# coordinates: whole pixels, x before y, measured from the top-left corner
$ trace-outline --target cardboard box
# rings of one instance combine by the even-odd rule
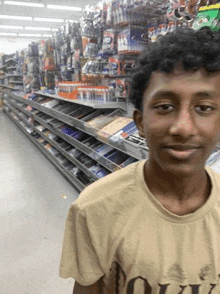
[[[103,139],[107,139],[111,136],[115,134],[115,133],[119,131],[127,125],[131,123],[134,120],[131,118],[123,117],[119,117],[104,127],[99,131],[97,133],[98,137],[101,137]]]

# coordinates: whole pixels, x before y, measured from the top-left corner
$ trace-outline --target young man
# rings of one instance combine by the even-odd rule
[[[213,33],[206,28],[201,30],[181,29],[165,36],[149,46],[140,58],[140,63],[132,79],[130,97],[135,106],[134,119],[141,135],[146,138],[149,149],[149,159],[137,162],[94,183],[85,189],[77,200],[70,208],[67,219],[64,238],[60,270],[60,276],[64,278],[75,278],[74,294],[96,294],[100,293],[115,294],[220,294],[220,176],[205,164],[212,151],[220,140],[220,38],[217,33]]]

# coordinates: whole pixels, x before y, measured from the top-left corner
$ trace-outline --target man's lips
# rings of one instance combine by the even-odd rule
[[[163,147],[167,148],[171,148],[175,150],[184,151],[196,149],[200,148],[200,146],[196,145],[185,145],[181,144],[183,145],[177,144],[173,144],[175,145],[167,145]]]
[[[194,155],[199,147],[190,145],[174,145],[166,147],[165,148],[167,153],[168,153],[173,157],[179,159],[188,159]]]

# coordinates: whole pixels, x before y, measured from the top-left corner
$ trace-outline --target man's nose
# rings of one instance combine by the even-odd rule
[[[174,136],[176,135],[184,137],[187,137],[195,135],[196,128],[195,126],[195,122],[192,114],[189,109],[184,109],[179,112],[172,124],[170,128],[170,134]]]

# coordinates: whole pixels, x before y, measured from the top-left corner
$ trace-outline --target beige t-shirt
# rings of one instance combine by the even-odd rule
[[[60,277],[64,278],[73,277],[80,285],[87,286],[93,284],[102,277],[105,286],[102,293],[115,294],[220,294],[220,176],[207,166],[205,168],[211,180],[212,186],[211,194],[206,203],[193,213],[182,216],[178,216],[165,209],[149,190],[144,179],[144,161],[140,161],[109,175],[87,187],[70,207],[66,223],[60,269]]]

